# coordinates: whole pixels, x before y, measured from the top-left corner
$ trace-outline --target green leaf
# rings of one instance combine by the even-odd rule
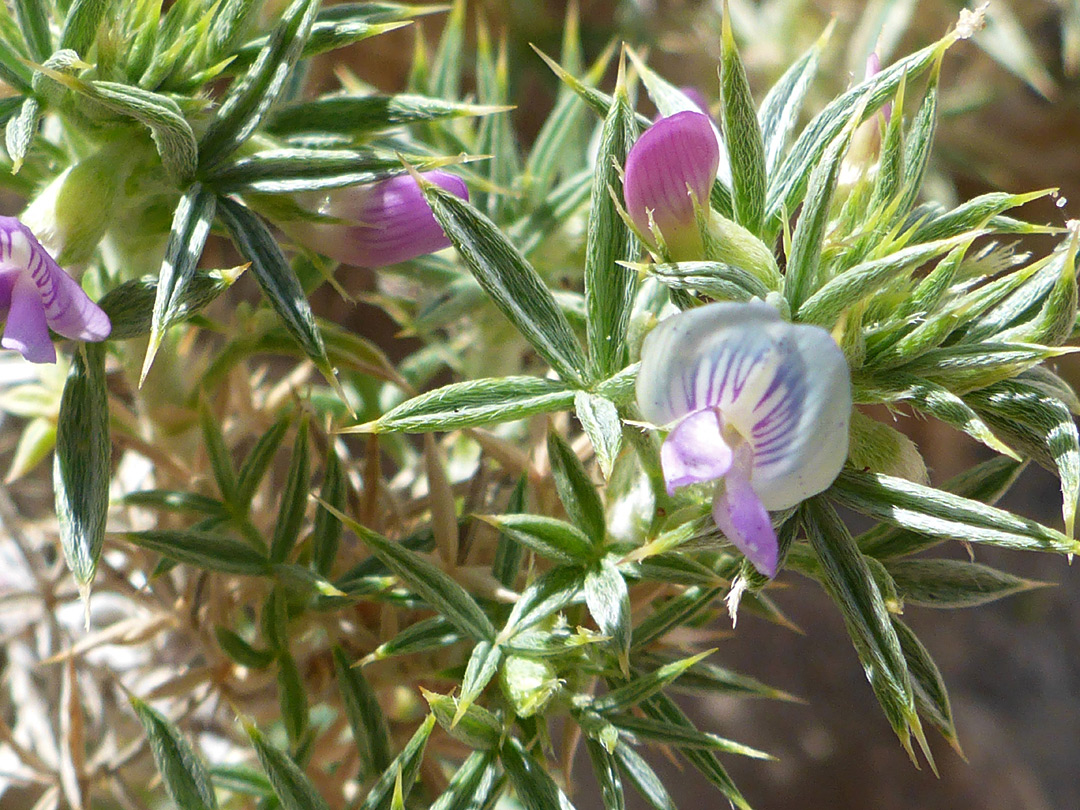
[[[799,700],[786,692],[767,685],[756,679],[705,661],[700,661],[682,674],[672,688],[680,691],[762,698],[794,702]],[[660,667],[673,661],[671,656],[666,654],[639,653],[635,660],[640,662],[642,666]],[[637,630],[635,630],[635,642],[637,638]]]
[[[146,336],[151,330],[154,305],[157,295],[158,279],[149,276],[125,282],[106,293],[97,303],[109,317],[113,327],[108,340],[121,340]],[[163,330],[196,315],[233,284],[247,267],[240,267],[224,270],[194,270],[189,282],[173,301],[172,319],[162,323]]]
[[[806,195],[793,236],[786,268],[785,292],[792,311],[798,312],[803,304],[819,287],[819,267],[826,230],[830,220],[831,204],[843,158],[850,144],[853,129],[848,128],[843,131],[828,145],[821,159],[812,170]]]
[[[410,399],[392,409],[377,420],[340,431],[346,433],[356,432],[367,433],[422,432],[444,431],[516,420],[535,414],[569,409],[573,405],[575,392],[564,383],[534,377],[511,376],[480,379],[450,384]]]
[[[661,638],[674,628],[687,623],[707,607],[716,598],[725,592],[725,588],[694,586],[658,605],[653,601],[653,611],[634,628],[633,637],[633,646],[635,650],[646,647],[652,642]]]
[[[12,174],[17,173],[21,167],[33,140],[38,130],[38,125],[43,112],[39,101],[31,97],[21,101],[17,114],[8,119],[5,129],[5,146],[12,165]]]
[[[603,544],[606,534],[604,511],[598,492],[575,453],[556,431],[552,430],[548,432],[547,449],[552,474],[560,500],[572,522],[582,531],[597,549]]]
[[[503,745],[500,752],[501,761],[521,803],[528,810],[574,810],[574,806],[556,784],[543,765],[534,758],[516,738],[510,738]]]
[[[171,801],[179,808],[186,810],[216,810],[218,805],[205,765],[172,723],[141,700],[133,696],[128,699],[146,732],[155,764]]]
[[[951,210],[919,221],[908,243],[913,245],[950,238],[982,227],[994,217],[1006,211],[1047,195],[1048,191],[1038,191],[1025,194],[1012,194],[1001,192],[992,192],[971,199]]]
[[[389,733],[386,720],[375,694],[360,668],[351,666],[340,648],[334,646],[333,655],[335,674],[346,715],[352,732],[354,743],[357,747],[363,773],[369,777],[387,771],[391,762]]]
[[[227,500],[235,508],[246,512],[249,508],[256,491],[269,469],[271,463],[292,421],[291,417],[287,414],[282,416],[264,433],[258,439],[245,458],[240,469],[234,497]]]
[[[268,668],[276,659],[276,655],[273,651],[254,647],[233,631],[221,625],[215,625],[214,632],[218,644],[226,655],[240,665],[251,669],[260,670]]]
[[[19,27],[23,34],[31,56],[36,62],[42,63],[51,56],[54,50],[52,39],[50,31],[48,6],[45,0],[13,0],[14,9]]]
[[[461,71],[464,64],[463,56],[466,14],[466,0],[454,0],[449,16],[446,21],[431,68],[430,95],[446,99],[457,99],[460,94]]]
[[[714,785],[718,788],[728,801],[739,810],[751,810],[750,806],[733,782],[713,752],[694,749],[681,749],[682,756]],[[693,723],[672,699],[661,693],[657,693],[641,705],[645,715],[653,719],[697,730]]]
[[[513,588],[519,572],[522,550],[518,542],[505,533],[500,532],[492,565],[492,572],[498,581],[508,588]],[[518,480],[507,504],[507,514],[519,514],[525,511],[526,493],[528,481],[527,475],[523,474]]]
[[[270,560],[276,563],[285,562],[299,538],[309,494],[309,443],[308,420],[306,413],[300,423],[294,445],[290,465],[270,547]]]
[[[889,721],[904,747],[910,751],[910,735],[912,731],[921,739],[910,676],[901,648],[884,601],[865,559],[835,512],[819,497],[805,502],[803,525],[822,568],[824,586],[841,613],[867,676]]]
[[[148,128],[169,180],[178,185],[186,183],[194,176],[198,149],[192,129],[184,117],[179,105],[170,97],[129,85],[103,81],[84,81],[50,69],[46,75],[116,113],[135,120]]]
[[[1045,583],[1025,579],[973,562],[944,559],[912,559],[887,561],[886,568],[905,602],[931,608],[958,608],[976,606],[1031,589],[1045,586]]]
[[[593,180],[587,228],[584,281],[587,316],[586,320],[591,372],[598,378],[605,378],[622,369],[627,362],[626,335],[637,284],[637,274],[619,263],[634,259],[639,249],[637,241],[618,213],[616,200],[622,200],[622,166],[637,134],[637,129],[625,86],[621,82],[616,89],[611,106],[604,122]]]
[[[431,692],[421,687],[421,691],[437,721],[450,736],[477,751],[492,751],[498,748],[502,737],[503,725],[496,716],[487,710],[477,705],[462,706],[460,699]]]
[[[462,641],[465,637],[456,630],[453,624],[441,616],[435,616],[417,622],[404,629],[390,640],[379,645],[369,656],[370,660],[375,661],[399,655],[405,655],[437,649]]]
[[[892,620],[910,672],[917,708],[921,716],[941,732],[947,741],[960,752],[948,694],[944,682],[937,667],[929,653],[911,630],[894,616]]]
[[[618,745],[614,753],[620,768],[649,806],[655,810],[677,810],[675,805],[662,781],[644,759],[631,747],[627,745]]]
[[[861,263],[824,284],[799,307],[798,321],[831,327],[843,311],[857,304],[892,281],[902,277],[924,263],[963,244],[967,244],[982,233],[978,232],[967,232],[951,238],[904,248],[883,257]]]
[[[87,590],[94,577],[105,534],[111,472],[111,445],[109,423],[109,409],[105,370],[105,348],[102,343],[83,344],[74,356],[62,394],[58,415],[53,474],[53,484],[61,544],[67,564],[81,590]]]
[[[318,0],[295,0],[282,14],[280,22],[246,74],[234,82],[212,121],[199,142],[199,171],[206,172],[212,170],[244,143],[259,126],[272,104],[277,100],[303,50],[319,6]]]
[[[290,743],[294,748],[299,746],[308,725],[308,708],[303,681],[292,656],[284,649],[277,652],[277,680],[282,721]]]
[[[389,810],[396,780],[400,777],[403,795],[407,795],[413,784],[419,771],[427,741],[435,724],[435,715],[429,714],[413,735],[399,754],[390,764],[373,786],[360,806],[360,810]]]
[[[364,95],[336,94],[312,100],[284,105],[272,112],[265,127],[272,134],[288,136],[304,133],[334,134],[356,138],[372,133],[422,122],[488,115],[506,109],[500,106],[469,104],[425,96],[404,94],[390,95]]]
[[[345,149],[282,148],[265,150],[243,156],[222,166],[206,181],[219,191],[256,192],[263,194],[289,194],[373,183],[403,174],[400,158],[379,156],[369,151]],[[421,171],[446,165],[448,160],[444,158],[414,159],[414,168]]]
[[[273,236],[259,217],[242,204],[226,198],[220,198],[218,212],[239,251],[251,264],[253,273],[262,291],[292,336],[327,379],[334,379],[334,374],[326,354],[326,349],[309,304],[300,283]]]
[[[671,289],[695,291],[718,300],[749,301],[753,297],[765,298],[771,290],[758,277],[734,265],[721,262],[692,261],[688,262],[643,264],[634,264],[633,268],[647,272],[650,276]]]
[[[631,609],[628,589],[621,572],[610,557],[604,557],[595,567],[588,571],[585,578],[584,591],[586,605],[600,632],[609,638],[608,644],[614,652],[623,672],[628,674],[631,637]]]
[[[144,382],[169,325],[180,320],[180,312],[190,299],[189,289],[195,278],[196,266],[200,258],[216,212],[216,196],[197,183],[191,186],[181,199],[174,213],[165,255],[159,272],[153,309],[150,337],[141,374],[140,385]]]
[[[137,532],[123,532],[118,535],[131,543],[159,553],[177,562],[224,573],[255,576],[269,576],[273,570],[263,555],[251,546],[223,535],[194,530],[167,530],[163,529]]]
[[[1015,379],[1005,381],[968,395],[968,401],[986,420],[1019,450],[1059,476],[1062,496],[1062,512],[1066,535],[1073,537],[1078,500],[1080,496],[1080,437],[1071,411],[1065,403],[1020,380]]]
[[[834,27],[831,23],[810,49],[791,65],[767,93],[760,106],[758,116],[763,141],[766,175],[771,178],[778,170],[788,141],[799,116],[804,100],[817,72],[824,49]]]
[[[406,549],[363,526],[343,513],[324,503],[328,510],[335,515],[392,571],[413,589],[421,598],[449,620],[462,632],[479,641],[495,641],[495,631],[488,617],[465,589],[427,559]]]
[[[896,217],[903,217],[909,213],[917,200],[926,172],[936,131],[939,94],[940,62],[933,68],[926,93],[908,131],[903,159],[903,171],[901,181],[901,197],[896,209]]]
[[[421,181],[423,190],[436,218],[477,280],[495,304],[542,357],[569,383],[582,386],[587,375],[585,358],[564,314],[536,271],[490,220],[463,200],[433,184]]]
[[[475,646],[467,664],[461,686],[457,709],[453,717],[453,724],[457,723],[480,695],[496,674],[503,657],[503,651],[501,647],[482,640]]]
[[[329,576],[336,560],[343,525],[320,503],[316,508],[312,538],[313,563],[316,571],[323,576]],[[335,441],[331,438],[327,443],[327,454],[324,466],[323,481],[319,496],[322,501],[341,511],[345,509],[348,484],[340,459],[335,449]]]
[[[457,770],[446,789],[431,806],[429,810],[481,810],[489,806],[498,784],[497,756],[490,752],[474,751]]]
[[[955,494],[889,476],[844,470],[828,492],[829,496],[855,510],[904,529],[940,538],[956,538],[971,542],[1025,550],[1047,551],[1066,554],[1080,552],[1080,544],[1060,533],[1036,522]],[[1008,469],[1007,478],[1015,471],[1015,462],[1009,462],[1014,466]],[[875,556],[880,556],[880,550],[874,550]]]
[[[726,4],[723,11],[720,66],[721,114],[732,174],[732,186],[735,221],[756,235],[761,233],[766,201],[766,169],[764,143],[746,73],[733,36]]]
[[[579,565],[595,557],[595,549],[589,537],[574,525],[554,518],[527,514],[508,514],[496,516],[488,516],[483,519],[497,529],[505,536],[544,557],[559,563]]]
[[[263,769],[269,778],[275,794],[281,803],[283,810],[329,810],[328,806],[309,779],[291,758],[265,741],[258,729],[252,725],[244,724]]]
[[[74,0],[68,9],[59,44],[59,49],[70,49],[85,57],[96,38],[98,30],[109,8],[112,4],[112,0]]]
[[[770,179],[765,216],[767,222],[775,219],[784,211],[793,212],[802,201],[809,178],[806,168],[815,165],[828,146],[848,123],[856,110],[862,108],[864,118],[870,116],[893,97],[901,79],[906,76],[908,82],[914,81],[936,62],[941,52],[955,42],[955,34],[950,33],[940,41],[930,45],[896,62],[869,79],[847,91],[825,107],[802,131],[777,172]]]
[[[627,683],[594,700],[591,706],[592,710],[602,714],[607,714],[627,711],[644,702],[680,676],[699,661],[710,655],[714,651],[711,650],[667,664],[651,672],[644,674],[637,673],[635,677]]]
[[[539,577],[523,591],[519,600],[515,603],[504,629],[499,634],[500,640],[509,639],[574,603],[583,601],[584,574],[578,566],[560,566],[547,571]]]
[[[400,28],[408,23],[398,22],[378,24],[357,20],[320,20],[317,16],[301,52],[300,58],[304,59],[348,46],[372,37]],[[262,50],[269,41],[269,37],[261,37],[244,44],[233,53],[233,60],[228,67],[233,70],[246,67],[258,58]]]
[[[225,503],[233,503],[237,496],[237,481],[230,454],[226,445],[220,426],[205,399],[200,397],[198,405],[199,411],[199,420],[204,446],[207,453],[215,481]]]
[[[1010,458],[998,457],[977,465],[947,481],[941,486],[943,490],[963,497],[990,504],[995,503],[1017,478],[1026,465]],[[857,537],[857,542],[864,553],[882,559],[910,554],[940,543],[940,539],[881,522],[877,527]]]
[[[628,714],[608,714],[607,718],[613,725],[642,739],[682,749],[709,750],[766,760],[775,759],[771,755],[751,747],[719,736],[715,734],[702,732],[676,723]]]
[[[622,445],[622,422],[615,404],[605,397],[585,391],[575,392],[574,405],[575,413],[591,443],[602,472],[605,478],[610,478],[613,467]]]
[[[586,748],[601,791],[601,798],[604,810],[625,810],[626,806],[621,779],[618,771],[616,757],[602,745],[591,737],[586,737]]]

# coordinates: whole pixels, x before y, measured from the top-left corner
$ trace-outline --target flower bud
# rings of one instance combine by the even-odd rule
[[[340,262],[356,266],[381,267],[405,261],[449,247],[451,243],[436,220],[422,191],[413,176],[405,174],[373,184],[332,190],[319,195],[317,209],[319,215],[345,221],[341,224],[294,222],[287,226],[290,233],[307,247]],[[463,180],[446,172],[436,170],[423,174],[424,179],[463,199],[468,200],[468,190]]]
[[[650,219],[666,245],[671,258],[677,261],[703,258],[704,247],[697,221],[695,204],[706,207],[720,161],[719,147],[709,117],[701,113],[685,111],[660,120],[642,134],[628,154],[625,167],[624,197],[628,213],[640,232],[647,237],[653,235]],[[658,244],[651,240],[654,249]]]

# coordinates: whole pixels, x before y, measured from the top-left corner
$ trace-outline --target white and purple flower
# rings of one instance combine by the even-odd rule
[[[786,323],[772,307],[761,302],[711,304],[678,314],[664,321],[645,339],[636,389],[638,405],[645,419],[659,426],[672,426],[661,448],[661,464],[669,495],[682,486],[717,481],[712,512],[717,526],[760,572],[773,578],[778,565],[778,543],[768,512],[786,509],[826,489],[837,477],[847,457],[849,424],[852,402],[849,370],[843,354],[829,333],[819,327]]]
[[[64,337],[85,341],[102,341],[111,333],[111,324],[105,312],[92,302],[79,285],[53,259],[30,230],[16,218],[0,216],[0,319],[6,319],[0,346],[20,352],[27,360],[37,363],[56,362],[56,351],[49,334],[50,329]]]
[[[436,220],[417,182],[411,175],[405,174],[369,185],[349,187],[320,194],[316,203],[317,214],[341,220],[346,224],[303,222],[292,223],[288,230],[311,249],[343,263],[363,267],[381,267],[405,261],[449,247],[451,243]],[[424,179],[467,201],[469,194],[463,179],[443,171],[435,170],[422,174]]]

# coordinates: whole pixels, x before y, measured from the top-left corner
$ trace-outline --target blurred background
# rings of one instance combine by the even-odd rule
[[[769,626],[755,616],[742,617],[735,632],[726,624],[713,628],[720,650],[711,660],[763,680],[804,700],[806,704],[743,700],[696,702],[692,710],[704,728],[764,749],[779,758],[774,764],[728,756],[724,763],[748,800],[759,810],[874,810],[978,808],[982,810],[1061,810],[1080,806],[1080,572],[1056,558],[979,548],[976,559],[1052,586],[975,609],[948,612],[909,607],[904,616],[934,656],[949,687],[965,760],[938,738],[931,741],[941,776],[914,768],[880,712],[837,613],[819,588],[806,588],[791,574],[775,599],[801,632]],[[1059,225],[1080,214],[1080,4],[1070,0],[993,0],[986,30],[950,50],[943,69],[942,113],[927,194],[946,203],[994,190],[1015,192],[1054,187],[1061,195],[1039,201],[1022,212],[1030,221]],[[814,111],[863,73],[867,55],[876,48],[885,64],[938,38],[954,23],[965,3],[948,0],[763,0],[730,0],[733,25],[759,101],[777,76],[835,20],[835,30],[808,109]],[[699,88],[716,110],[721,0],[579,0],[586,63],[617,37],[648,49],[650,65],[675,84]],[[561,0],[469,0],[470,12],[508,35],[516,132],[526,146],[545,120],[558,89],[555,78],[528,45],[557,55],[568,5]],[[918,443],[936,484],[985,456],[985,450],[955,430],[900,415],[894,423]],[[362,78],[387,91],[404,87],[416,33],[407,29],[363,44],[350,67]],[[1010,509],[1060,527],[1059,489],[1055,477],[1032,465],[1002,503]],[[657,752],[650,755],[680,808],[721,807],[725,801],[694,770],[682,771]],[[600,806],[587,759],[576,765],[573,800],[581,810]],[[421,32],[433,49],[442,19],[427,17]],[[1067,360],[1057,368],[1076,386],[1080,366]],[[367,313],[352,312],[357,328],[378,329]],[[1032,241],[1017,248],[1045,252],[1050,243]],[[645,807],[630,790],[629,807]],[[968,553],[955,543],[958,558]]]

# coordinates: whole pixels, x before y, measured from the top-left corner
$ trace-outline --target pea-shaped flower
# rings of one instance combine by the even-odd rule
[[[317,214],[343,220],[343,224],[303,222],[291,224],[288,229],[295,237],[315,251],[346,264],[364,267],[382,267],[411,259],[449,247],[451,243],[436,220],[416,180],[407,174],[372,184],[333,190],[319,195],[316,201]],[[463,180],[446,172],[435,170],[423,174],[424,179],[464,199],[468,200],[468,190]]]
[[[87,341],[101,341],[110,334],[111,324],[108,317],[69,275],[61,269],[29,229],[15,218],[0,216],[0,318],[7,318],[0,346],[20,352],[29,361],[38,363],[55,362],[56,353],[49,334],[49,328],[66,338]]]
[[[681,486],[717,481],[712,512],[717,526],[762,574],[775,577],[778,557],[777,539],[768,512],[788,508],[826,489],[838,475],[847,456],[849,423],[852,404],[849,370],[844,356],[828,332],[816,326],[788,324],[769,304],[755,303],[715,303],[675,315],[659,325],[644,341],[636,391],[642,416],[656,425],[672,427],[661,448],[661,464],[669,495]]]
[[[627,211],[639,231],[648,238],[651,234],[650,214],[672,257],[678,260],[702,258],[703,245],[694,209],[694,201],[707,209],[711,190],[720,161],[719,147],[710,119],[701,112],[685,111],[659,120],[641,135],[630,150],[625,163],[624,195]]]

